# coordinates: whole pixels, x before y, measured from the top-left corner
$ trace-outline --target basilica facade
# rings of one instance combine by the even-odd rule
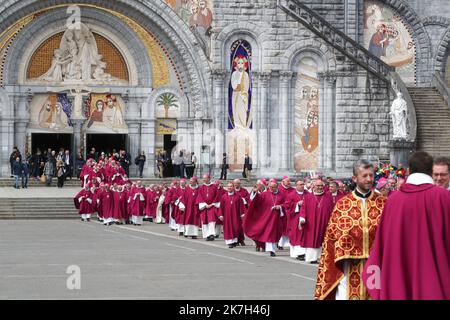
[[[403,159],[415,146],[417,131],[416,112],[407,88],[432,86],[436,71],[445,79],[450,20],[450,8],[438,9],[439,16],[429,8],[423,8],[420,1],[382,0],[291,1],[287,0],[79,0],[2,0],[0,4],[0,163],[2,176],[9,176],[9,155],[15,145],[24,154],[48,148],[63,148],[84,154],[94,147],[100,151],[125,148],[133,158],[143,151],[147,155],[146,176],[155,176],[155,155],[163,149],[172,155],[180,151],[194,152],[202,170],[217,172],[226,152],[231,171],[240,176],[246,153],[250,156],[257,174],[267,175],[323,173],[336,176],[349,176],[354,160],[365,158],[372,162]],[[393,137],[391,105],[398,92],[404,93],[406,132],[400,140]]]

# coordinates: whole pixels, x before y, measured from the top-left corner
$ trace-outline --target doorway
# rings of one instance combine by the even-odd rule
[[[163,147],[166,152],[168,159],[167,164],[166,171],[164,175],[166,177],[174,177],[174,173],[172,159],[172,152],[175,147],[177,144],[177,142],[174,136],[169,134],[170,135],[164,135],[164,143]]]
[[[72,146],[72,134],[59,134],[37,133],[32,133],[31,137],[32,153],[36,153],[37,149],[43,152],[49,148],[56,151],[60,149],[71,150]]]
[[[127,144],[127,134],[86,134],[86,153],[89,153],[92,148],[95,148],[96,152],[105,152],[106,154],[111,153],[115,150],[117,152],[122,149],[126,150]]]

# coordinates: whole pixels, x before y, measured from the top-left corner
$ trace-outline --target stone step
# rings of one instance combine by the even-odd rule
[[[407,88],[413,101],[416,112],[417,122],[418,127],[417,134],[417,146],[418,150],[422,150],[434,155],[446,155],[450,154],[450,130],[449,126],[450,120],[450,108],[436,88]]]
[[[80,218],[74,215],[36,215],[16,214],[10,214],[6,215],[0,214],[0,220],[17,220],[15,219],[22,220],[32,220],[36,219],[43,220],[64,219],[70,220],[69,219],[75,220],[76,219],[80,219]]]

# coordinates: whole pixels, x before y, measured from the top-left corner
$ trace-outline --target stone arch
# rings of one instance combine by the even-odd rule
[[[439,26],[445,28],[449,27],[450,25],[450,19],[445,17],[439,16],[430,16],[422,19],[422,22],[425,27],[428,26]]]
[[[438,72],[443,76],[444,76],[447,63],[447,58],[449,57],[450,49],[450,26],[448,26],[437,47],[434,59],[434,62],[433,71]]]
[[[108,2],[100,0],[82,0],[78,3],[88,6],[95,6],[120,12],[155,34],[161,42],[167,45],[167,52],[174,59],[176,67],[180,68],[180,76],[186,92],[190,95],[194,111],[191,116],[201,118],[206,111],[212,100],[208,88],[208,84],[210,80],[210,66],[194,35],[168,5],[161,1],[135,1],[119,0]],[[4,30],[20,18],[38,11],[55,6],[55,0],[12,0],[6,5],[0,6],[0,29]],[[59,0],[57,5],[64,6],[72,4],[71,0]]]
[[[220,47],[215,49],[220,51],[215,55],[219,58],[217,62],[220,68],[227,70],[231,68],[228,54],[232,44],[237,40],[241,39],[246,41],[252,46],[252,61],[253,71],[261,71],[263,64],[263,54],[262,50],[264,41],[265,41],[264,30],[258,25],[248,22],[238,22],[229,25],[222,30],[217,37],[217,41],[221,43]]]
[[[171,86],[163,86],[153,91],[148,100],[146,106],[148,107],[142,111],[142,116],[147,119],[156,119],[156,110],[155,108],[157,99],[161,94],[166,92],[174,94],[179,100],[181,111],[180,109],[181,118],[187,117],[189,110],[189,102],[186,96],[182,91],[175,87]]]
[[[288,71],[292,71],[295,76],[291,81],[288,106],[289,118],[289,132],[291,137],[296,137],[299,126],[297,122],[297,96],[300,89],[298,86],[300,78],[297,76],[301,73],[300,62],[304,59],[312,59],[317,67],[317,74],[319,93],[318,110],[319,124],[318,139],[317,153],[317,169],[333,170],[334,166],[334,147],[330,141],[334,141],[335,137],[335,123],[333,119],[335,106],[331,96],[335,95],[334,81],[325,80],[321,75],[329,75],[329,79],[333,79],[337,64],[335,54],[323,43],[319,40],[314,38],[303,39],[289,47],[281,59],[288,68]],[[289,149],[288,161],[290,169],[299,170],[298,165],[304,160],[300,160],[306,155],[300,153],[295,142]]]
[[[319,41],[315,39],[303,39],[298,41],[289,47],[285,52],[281,59],[284,65],[286,65],[288,69],[286,70],[297,72],[296,67],[301,58],[305,56],[310,55],[314,56],[319,61],[318,65],[322,67],[318,72],[332,71],[336,71],[336,58],[334,54],[329,50],[328,46]]]
[[[418,85],[427,85],[431,83],[432,76],[429,71],[432,64],[431,40],[425,27],[420,17],[406,1],[402,0],[376,0],[378,2],[391,7],[407,24],[412,33],[412,37],[416,47],[416,80]]]
[[[83,22],[90,28],[92,32],[99,34],[111,42],[120,53],[126,62],[130,79],[130,85],[151,86],[152,73],[151,62],[145,53],[145,49],[139,40],[127,26],[119,20],[103,12],[99,11],[85,10],[83,13]],[[13,44],[9,50],[9,54],[5,66],[5,79],[7,84],[24,83],[26,78],[25,73],[32,55],[43,42],[55,34],[65,31],[65,25],[67,17],[64,10],[57,10],[59,11],[43,14],[24,28],[23,32],[19,33]],[[127,44],[124,43],[122,39],[128,39]],[[48,23],[49,14],[51,17],[51,23]]]

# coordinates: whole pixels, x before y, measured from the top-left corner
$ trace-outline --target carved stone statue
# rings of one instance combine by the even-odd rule
[[[107,65],[103,60],[103,56],[99,54],[97,44],[94,35],[85,24],[81,23],[79,29],[67,29],[62,38],[59,48],[54,51],[54,55],[51,66],[48,71],[36,79],[32,79],[32,81],[49,82],[57,84],[64,83],[122,83],[125,81],[116,78],[105,72]]]
[[[408,110],[406,101],[404,100],[401,92],[397,92],[397,98],[393,102],[391,108],[390,114],[392,119],[393,125],[393,140],[402,140],[406,139],[408,134],[407,131],[407,124]]]

